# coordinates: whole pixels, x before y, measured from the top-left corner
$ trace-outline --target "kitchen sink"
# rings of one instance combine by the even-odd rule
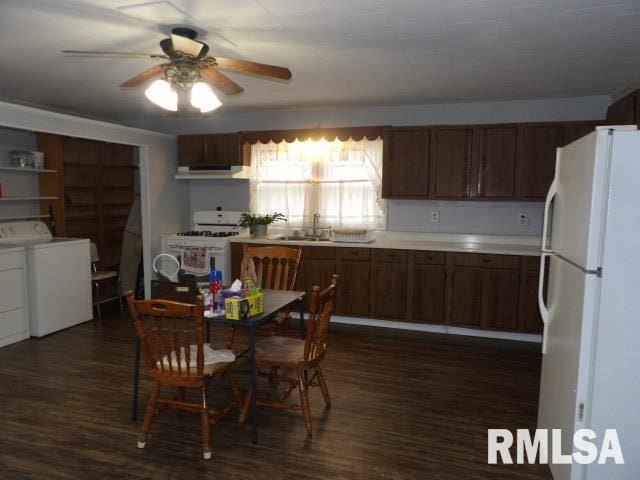
[[[303,237],[299,236],[284,236],[279,239],[279,240],[286,241],[309,241],[327,243],[331,243],[333,242],[329,239],[323,239],[319,237],[311,236],[307,236]]]

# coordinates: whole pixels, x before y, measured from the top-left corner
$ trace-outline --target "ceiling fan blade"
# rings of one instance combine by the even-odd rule
[[[256,75],[278,78],[278,79],[289,80],[292,75],[290,70],[284,67],[263,64],[249,61],[219,57],[214,57],[215,60],[219,68],[234,71],[241,73],[248,73]]]
[[[125,88],[130,87],[134,87],[138,86],[156,76],[164,72],[166,64],[161,64],[152,67],[133,77],[120,85],[120,87]]]
[[[63,50],[63,54],[76,56],[83,57],[105,57],[128,58],[160,58],[167,59],[168,57],[162,54],[155,54],[135,52],[120,52],[98,51],[65,50]]]
[[[205,45],[205,44],[196,40],[172,33],[171,38],[173,49],[196,58],[200,56]]]
[[[215,87],[227,95],[233,95],[238,94],[244,91],[242,87],[220,72],[212,67],[208,67],[201,70],[200,74],[203,80]]]

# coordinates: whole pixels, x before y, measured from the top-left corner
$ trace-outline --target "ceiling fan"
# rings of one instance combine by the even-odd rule
[[[137,87],[156,77],[164,76],[156,80],[146,89],[145,94],[150,101],[168,110],[177,111],[179,100],[184,103],[184,97],[179,97],[178,92],[191,91],[191,105],[203,113],[210,112],[222,104],[210,87],[211,85],[226,95],[234,95],[245,91],[242,87],[221,72],[220,69],[246,74],[268,77],[288,81],[292,75],[289,69],[283,67],[236,59],[232,59],[208,55],[209,47],[206,43],[197,40],[197,33],[193,28],[172,28],[171,37],[159,41],[163,54],[67,50],[63,50],[64,54],[79,56],[94,56],[118,58],[147,58],[167,60],[144,71],[124,82],[119,86],[124,88]]]

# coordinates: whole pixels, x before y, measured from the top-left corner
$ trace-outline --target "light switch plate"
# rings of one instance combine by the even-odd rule
[[[525,227],[529,225],[529,217],[527,213],[519,213],[518,218],[518,222],[520,226]]]

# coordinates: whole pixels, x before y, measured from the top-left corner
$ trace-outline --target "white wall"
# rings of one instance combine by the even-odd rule
[[[0,183],[4,197],[21,196],[39,196],[38,174],[16,172],[0,171]],[[28,131],[5,128],[0,128],[0,166],[9,166],[9,150],[36,150],[36,135]],[[35,215],[39,213],[39,202],[22,202],[0,201],[0,219],[3,219],[20,216]]]
[[[140,177],[142,197],[142,213],[145,280],[148,293],[151,276],[151,260],[159,250],[159,236],[164,233],[173,233],[188,226],[188,189],[186,184],[173,179],[177,161],[177,144],[175,136],[169,135],[66,115],[54,113],[48,111],[0,102],[0,126],[4,126],[38,132],[46,132],[111,142],[140,146]]]
[[[605,118],[610,99],[607,95],[586,97],[448,104],[337,108],[268,111],[248,113],[225,113],[223,109],[204,119],[183,119],[159,118],[152,121],[133,121],[129,123],[147,128],[175,133],[209,133],[254,130],[376,125],[478,124],[508,122],[587,120]],[[542,221],[542,204],[527,202],[455,202],[408,200],[390,200],[389,205],[388,229],[400,231],[525,235],[540,235]],[[189,188],[191,211],[221,206],[226,209],[248,209],[249,193],[247,184],[242,182],[221,183],[217,182],[192,182]],[[440,222],[436,224],[427,221],[430,211],[435,209],[440,211]],[[529,225],[523,228],[517,221],[519,212],[529,215]]]

